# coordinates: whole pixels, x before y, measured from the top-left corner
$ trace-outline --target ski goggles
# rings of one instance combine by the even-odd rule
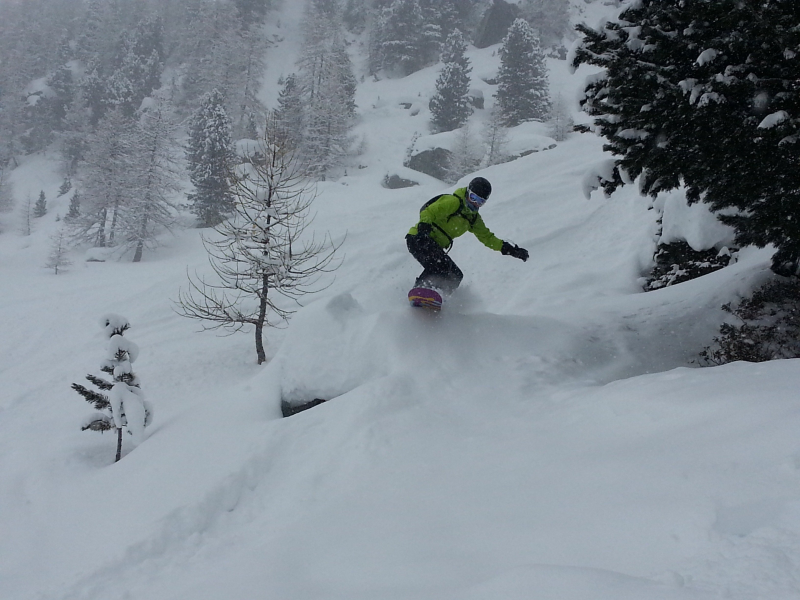
[[[479,208],[485,204],[487,200],[484,198],[471,191],[468,191],[468,197],[467,195],[469,201],[475,208]]]

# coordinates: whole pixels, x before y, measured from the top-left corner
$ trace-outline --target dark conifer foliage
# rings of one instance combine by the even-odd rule
[[[47,208],[46,197],[44,191],[41,191],[37,200],[34,206],[33,213],[34,218],[39,218],[44,217],[47,212]]]
[[[72,184],[68,175],[63,181],[59,188],[58,196],[60,197],[68,193],[72,188]]]
[[[469,60],[465,54],[467,46],[463,35],[459,30],[455,30],[447,39],[443,47],[442,58],[444,64],[436,83],[436,92],[429,104],[432,115],[432,126],[437,131],[450,131],[464,125],[472,113],[472,107],[469,102],[470,74],[472,69]]]
[[[715,3],[701,0],[644,0],[598,30],[579,26],[586,39],[576,54],[574,64],[588,63],[604,67],[607,73],[586,87],[585,110],[596,117],[598,131],[609,141],[605,147],[619,157],[614,179],[601,183],[608,193],[638,177],[641,190],[650,196],[684,185],[690,202],[704,200],[722,221],[735,227],[737,244],[764,246],[772,243],[779,249],[773,259],[773,270],[784,273],[796,272],[800,254],[800,224],[796,215],[800,199],[800,182],[798,130],[800,123],[800,89],[797,84],[797,57],[800,52],[800,4],[787,0],[768,0],[756,3],[721,0]]]
[[[296,74],[290,74],[285,80],[279,94],[277,107],[274,114],[276,122],[283,132],[287,144],[294,148],[299,148],[302,142],[304,125],[304,110],[302,89]]]
[[[79,192],[76,190],[71,197],[69,206],[68,211],[64,218],[65,222],[69,225],[77,221],[80,217],[81,201]]]
[[[238,12],[238,16],[245,27],[250,27],[251,24],[256,24],[263,23],[264,19],[268,12],[272,4],[271,0],[233,0]]]
[[[224,98],[218,90],[214,90],[205,96],[199,108],[192,117],[189,126],[189,141],[187,151],[191,181],[195,189],[189,196],[193,211],[198,217],[201,226],[214,226],[220,223],[233,211],[233,195],[231,191],[231,179],[234,156],[231,138],[231,124],[224,107]]]
[[[550,111],[549,86],[545,58],[536,35],[528,23],[522,19],[517,19],[510,28],[499,51],[501,59],[501,65],[498,74],[498,89],[495,95],[504,125],[511,127],[526,121],[546,119]]]
[[[381,11],[373,32],[373,42],[370,61],[373,72],[382,69],[402,76],[410,74],[431,63],[435,58],[441,36],[441,30],[433,15],[431,10],[424,10],[419,0],[394,0],[391,5]]]

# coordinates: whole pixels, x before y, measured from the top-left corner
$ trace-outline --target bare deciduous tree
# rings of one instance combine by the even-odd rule
[[[69,254],[69,250],[68,237],[62,227],[50,237],[51,241],[50,253],[44,268],[54,268],[54,274],[59,275],[59,270],[63,270],[68,266],[72,264]]]
[[[310,209],[316,194],[299,159],[273,114],[268,119],[260,149],[249,162],[239,166],[234,176],[234,211],[231,218],[214,227],[215,235],[203,238],[214,276],[210,278],[189,275],[189,290],[179,292],[176,311],[183,315],[204,321],[204,329],[224,328],[234,332],[254,325],[256,350],[259,365],[266,361],[262,335],[264,327],[275,326],[287,320],[304,295],[320,291],[326,287],[321,279],[340,265],[335,255],[342,242],[334,242],[327,233],[321,241],[307,231],[313,220]]]

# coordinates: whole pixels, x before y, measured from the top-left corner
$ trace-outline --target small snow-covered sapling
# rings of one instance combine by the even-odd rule
[[[138,345],[122,336],[130,327],[128,320],[120,315],[109,314],[101,317],[100,324],[108,340],[107,355],[100,368],[102,372],[112,376],[112,381],[90,374],[85,377],[99,390],[91,390],[79,384],[72,384],[72,388],[97,409],[95,413],[85,420],[82,429],[104,432],[113,429],[117,430],[117,446],[116,461],[121,460],[122,434],[124,428],[131,435],[134,445],[138,445],[143,439],[144,428],[152,422],[153,410],[152,405],[144,399],[139,380],[131,366],[139,355]]]

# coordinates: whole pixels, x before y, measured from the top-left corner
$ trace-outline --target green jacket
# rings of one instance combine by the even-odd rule
[[[467,188],[459,188],[452,193],[444,195],[426,208],[420,214],[420,223],[428,223],[434,226],[431,236],[441,248],[448,248],[454,239],[462,235],[467,231],[471,231],[485,246],[496,251],[500,251],[504,242],[495,236],[487,227],[479,214],[470,210],[465,203]],[[417,235],[417,224],[408,233],[412,235]]]

